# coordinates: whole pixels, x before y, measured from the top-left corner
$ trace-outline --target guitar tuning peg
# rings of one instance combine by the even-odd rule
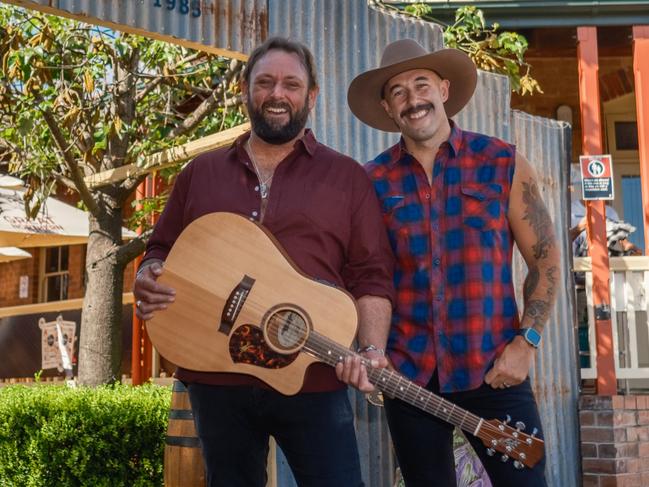
[[[520,470],[524,468],[524,463],[523,465],[520,461],[516,460],[513,464],[516,469]]]
[[[492,448],[488,448],[486,451],[487,455],[490,456],[494,456],[495,454],[495,450]]]
[[[508,455],[504,454],[501,457],[501,461],[504,463],[508,461],[509,457]]]
[[[517,430],[519,431],[524,430],[526,426],[524,422],[520,421],[517,421],[515,424]]]
[[[532,444],[533,440],[533,439],[538,432],[538,430],[537,428],[533,428],[533,430],[528,439],[527,437],[526,443],[530,445]]]
[[[510,423],[512,419],[510,415],[507,415],[505,421],[504,419],[504,424],[506,424],[506,425]]]

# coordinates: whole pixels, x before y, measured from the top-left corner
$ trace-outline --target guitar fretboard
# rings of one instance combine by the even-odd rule
[[[480,438],[480,430],[483,422],[481,418],[414,383],[393,370],[386,368],[372,368],[367,360],[362,359],[367,368],[368,378],[372,384],[390,397],[395,397],[404,401],[454,425]],[[304,346],[304,350],[329,365],[334,366],[348,356],[357,356],[358,354],[315,332],[311,332]]]

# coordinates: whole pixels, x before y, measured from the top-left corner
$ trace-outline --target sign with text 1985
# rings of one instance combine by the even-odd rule
[[[612,159],[610,155],[589,155],[587,156],[580,156],[580,163],[582,182],[582,199],[587,200],[614,200],[614,194],[612,164]]]
[[[201,0],[153,0],[153,7],[163,8],[169,11],[174,11],[182,15],[190,15],[193,17],[200,17],[202,13],[201,6]]]

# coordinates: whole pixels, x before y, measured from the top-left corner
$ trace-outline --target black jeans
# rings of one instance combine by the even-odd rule
[[[385,408],[391,434],[397,457],[407,487],[456,487],[456,481],[452,443],[453,426],[402,401],[385,397]],[[537,437],[543,438],[539,416],[529,379],[519,385],[504,389],[495,389],[484,383],[475,390],[440,395],[463,408],[487,420],[496,418],[502,420],[508,415],[512,417],[511,427],[518,421],[524,422],[526,426],[524,432],[530,434],[536,427],[538,431]],[[467,433],[466,436],[482,462],[494,487],[545,487],[545,459],[541,460],[533,469],[525,468],[521,470],[515,469],[511,459],[504,464],[501,460],[501,454],[497,452],[493,457],[487,456],[486,449],[481,440]],[[439,384],[436,372],[426,388],[439,394]]]
[[[264,487],[266,483],[266,469],[269,435],[273,436],[285,455],[299,486],[320,487],[362,487],[359,457],[353,422],[353,414],[346,390],[318,393],[308,393],[286,396],[271,390],[245,386],[214,386],[198,384],[187,384],[197,431],[205,461],[208,487]]]

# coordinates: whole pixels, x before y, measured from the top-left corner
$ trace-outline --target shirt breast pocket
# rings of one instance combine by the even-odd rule
[[[462,194],[462,216],[464,224],[469,227],[479,230],[486,231],[496,228],[500,222],[503,215],[504,202],[503,201],[503,190],[501,185],[497,184],[466,183],[461,186],[460,190]]]

